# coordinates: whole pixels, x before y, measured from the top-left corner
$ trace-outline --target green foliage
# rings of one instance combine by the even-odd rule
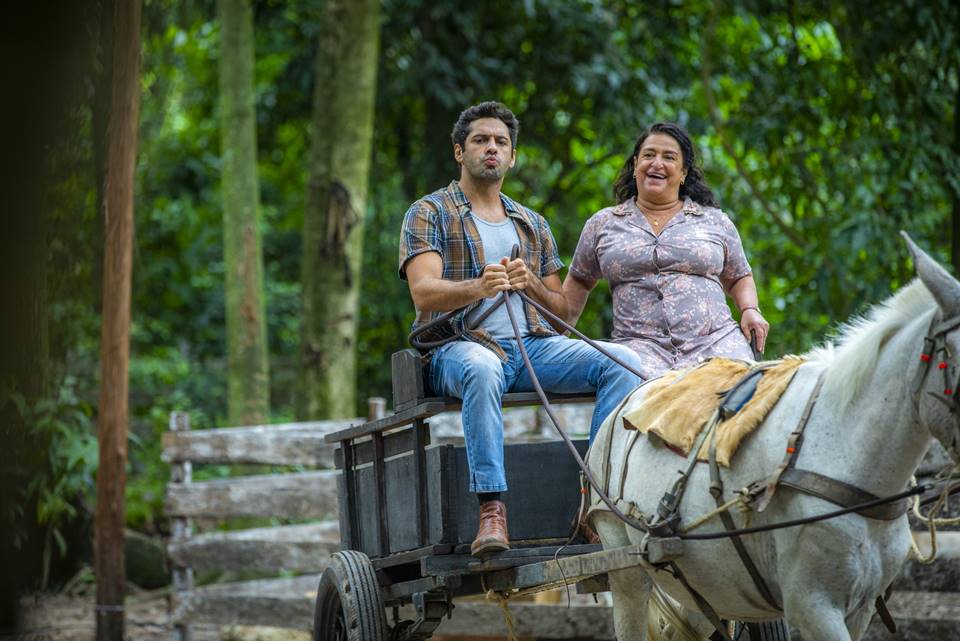
[[[55,388],[54,396],[31,403],[11,386],[0,390],[0,397],[15,405],[23,421],[30,431],[31,440],[39,445],[45,454],[44,462],[24,489],[23,504],[36,506],[36,521],[44,528],[43,561],[41,587],[45,586],[54,552],[62,557],[67,553],[64,528],[77,517],[79,505],[91,505],[93,481],[98,459],[98,449],[94,426],[91,419],[93,408],[76,395],[76,379],[68,377]],[[17,546],[23,541],[14,541]]]
[[[757,278],[762,310],[773,325],[769,353],[803,352],[830,329],[912,277],[897,231],[905,228],[940,260],[950,260],[951,214],[960,201],[960,125],[957,120],[960,62],[960,5],[948,1],[862,3],[720,2],[650,3],[598,0],[461,3],[415,0],[384,0],[373,159],[366,227],[358,345],[358,398],[390,395],[389,354],[405,346],[413,311],[405,283],[396,276],[398,231],[409,203],[457,177],[448,133],[461,108],[492,97],[506,101],[522,120],[517,161],[504,190],[548,217],[564,258],[569,261],[586,218],[612,202],[612,185],[641,128],[657,120],[679,120],[693,133],[709,183],[738,226]],[[130,472],[127,497],[129,524],[147,530],[159,529],[166,470],[158,457],[169,410],[190,411],[194,429],[226,424],[224,313],[216,59],[219,31],[212,2],[185,3],[151,0],[144,10],[141,122],[137,182],[137,241],[134,268]],[[254,3],[258,148],[273,420],[291,419],[299,333],[301,240],[316,40],[322,2],[263,0]],[[77,114],[76,140],[70,140],[51,238],[51,351],[85,412],[95,404],[98,375],[101,222],[97,213],[90,110]],[[603,284],[593,293],[579,326],[590,336],[608,336],[612,326],[609,292]],[[48,412],[70,432],[89,436],[89,425],[56,408],[71,406],[56,399]],[[58,461],[71,492],[90,474]]]

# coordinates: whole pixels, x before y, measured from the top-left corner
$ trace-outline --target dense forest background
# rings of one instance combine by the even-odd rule
[[[756,276],[764,315],[772,324],[767,354],[801,353],[866,305],[878,301],[913,275],[897,231],[904,228],[945,264],[960,265],[960,6],[947,0],[867,2],[538,0],[461,3],[444,0],[382,0],[375,108],[359,289],[355,416],[369,396],[390,396],[389,355],[404,346],[413,308],[396,270],[399,225],[409,202],[457,177],[448,133],[461,108],[481,100],[502,99],[521,119],[517,162],[504,191],[546,216],[568,261],[585,219],[612,201],[612,183],[641,128],[657,120],[681,121],[694,135],[709,182],[738,227]],[[137,161],[127,522],[148,534],[160,532],[166,467],[159,457],[170,410],[189,411],[195,429],[228,425],[221,133],[218,76],[222,26],[211,0],[147,0],[143,9],[139,152]],[[40,347],[31,361],[43,374],[39,387],[11,377],[2,381],[6,413],[25,425],[29,453],[3,472],[21,492],[11,509],[42,533],[33,546],[54,565],[88,537],[95,475],[103,239],[98,169],[103,137],[100,2],[71,14],[63,36],[76,50],[58,86],[54,133],[36,141],[48,180],[38,220],[14,228],[19,281]],[[318,41],[324,21],[324,0],[253,1],[254,97],[271,423],[296,419],[301,326],[303,238],[314,110]],[[611,324],[608,292],[595,290],[579,327],[590,336],[605,336]],[[26,542],[29,525],[17,525],[12,536]]]

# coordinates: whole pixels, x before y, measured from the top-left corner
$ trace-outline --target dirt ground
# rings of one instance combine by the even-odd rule
[[[27,641],[95,641],[95,599],[93,594],[62,594],[58,595],[38,595],[21,599],[21,634],[16,638]],[[125,637],[132,641],[170,641],[171,630],[168,620],[167,595],[165,591],[160,593],[141,593],[128,596]]]
[[[59,594],[41,594],[21,599],[21,633],[13,638],[17,641],[95,641],[95,597],[92,586],[88,585]],[[127,610],[125,637],[128,641],[170,641],[172,634],[168,613],[169,590],[143,591],[131,587],[126,603]],[[310,641],[309,634],[293,630],[272,628],[253,628],[245,626],[220,627],[216,626],[194,626],[193,641]],[[547,602],[561,602],[563,595],[557,591],[543,595],[538,599]],[[437,637],[438,641],[452,641],[452,637]],[[584,596],[574,596],[575,601],[583,600]],[[474,641],[470,639],[459,638],[454,641]]]

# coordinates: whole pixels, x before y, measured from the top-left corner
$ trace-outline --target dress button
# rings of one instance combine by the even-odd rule
[[[658,292],[657,298],[659,299],[657,300],[663,300],[664,296],[662,292]]]

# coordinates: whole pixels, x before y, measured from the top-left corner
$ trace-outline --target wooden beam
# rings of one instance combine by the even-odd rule
[[[337,510],[336,471],[319,471],[277,475],[261,475],[204,481],[187,484],[172,484],[167,487],[166,512],[169,516],[217,519],[235,517],[270,517],[304,519],[336,518]]]
[[[326,442],[333,443],[348,439],[352,439],[400,427],[411,423],[417,418],[429,418],[444,412],[459,412],[461,405],[459,398],[431,398],[425,399],[415,406],[392,415],[387,416],[380,420],[353,426],[325,436]],[[502,403],[504,408],[512,407],[535,406],[541,404],[536,393],[512,393],[503,396]],[[546,394],[552,404],[581,404],[592,403],[596,400],[593,394]],[[436,419],[431,419],[432,426]],[[529,415],[534,418],[535,413]],[[589,432],[589,423],[586,431]]]
[[[113,75],[107,135],[106,182],[102,208],[105,224],[105,243],[101,342],[101,385],[99,407],[99,463],[95,520],[95,568],[97,580],[96,619],[98,641],[122,641],[124,634],[125,565],[124,560],[125,491],[127,451],[129,339],[134,225],[134,180],[139,112],[140,0],[114,3],[113,26]]]
[[[291,465],[301,465],[315,467],[333,467],[333,446],[324,442],[324,435],[336,429],[341,429],[350,424],[344,421],[330,421],[323,424],[313,423],[200,430],[188,432],[168,432],[163,435],[163,460],[168,462],[189,461],[196,463]]]
[[[328,521],[323,523],[242,530],[226,532],[214,532],[198,535],[187,541],[171,542],[167,549],[170,560],[177,565],[191,567],[194,571],[215,570],[252,570],[269,572],[286,571],[318,573],[325,569],[330,555],[340,549],[339,527],[336,521]]]

